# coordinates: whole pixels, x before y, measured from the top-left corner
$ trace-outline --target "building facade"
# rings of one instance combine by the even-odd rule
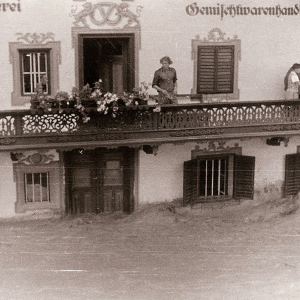
[[[37,211],[48,211],[58,214],[132,212],[142,204],[182,199],[183,205],[192,205],[196,203],[237,199],[253,199],[259,201],[296,194],[300,186],[299,174],[300,166],[300,110],[299,99],[285,100],[283,79],[289,68],[299,61],[297,27],[300,14],[300,6],[287,0],[275,1],[224,1],[220,3],[210,1],[130,0],[108,2],[76,0],[54,1],[37,1],[12,0],[0,6],[2,32],[1,55],[0,167],[0,217],[5,218]],[[171,57],[178,79],[178,104],[157,106],[155,100],[156,91],[150,85],[147,91],[151,95],[146,104],[122,106],[115,115],[102,113],[98,103],[86,104],[85,111],[78,103],[72,106],[69,96],[75,98],[74,86],[79,92],[87,84],[91,86],[101,78],[101,89],[119,95],[152,81],[155,70],[160,68],[160,59],[166,55]],[[41,91],[39,98],[34,98],[40,87]]]

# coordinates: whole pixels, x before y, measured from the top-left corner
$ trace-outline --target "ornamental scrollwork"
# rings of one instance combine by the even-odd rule
[[[0,141],[0,145],[8,145],[15,144],[17,142],[16,139],[10,138],[1,138]]]
[[[280,125],[276,125],[266,126],[261,129],[264,131],[287,131],[296,130],[300,130],[300,124],[278,124]]]
[[[129,3],[114,4],[116,3],[104,2],[98,3],[93,5],[91,2],[86,2],[88,3],[83,4],[83,8],[80,12],[76,13],[76,9],[71,12],[70,16],[74,16],[75,20],[72,24],[76,27],[89,27],[88,21],[92,22],[95,26],[101,26],[105,25],[114,26],[118,24],[125,18],[127,19],[127,23],[123,27],[140,27],[140,23],[139,19],[142,6],[138,6],[136,9],[136,14],[129,10]]]
[[[19,36],[17,39],[17,41],[23,41],[24,43],[31,44],[42,44],[49,41],[50,40],[54,40],[54,33],[49,32],[47,33],[43,33],[39,34],[35,33],[24,33],[26,34],[21,33],[17,33],[15,34]]]
[[[226,42],[230,41],[233,39],[228,38],[226,39],[225,37],[226,33],[224,33],[221,29],[217,28],[213,28],[210,32],[209,30],[208,36],[209,37],[205,38],[204,37],[202,41],[207,42],[221,42],[219,41]],[[196,35],[196,39],[201,41],[199,35]],[[234,35],[233,38],[234,41],[235,40],[237,39],[237,35]]]
[[[126,135],[121,133],[119,134],[106,134],[101,133],[97,134],[89,135],[82,136],[84,135],[77,135],[59,136],[51,137],[47,138],[47,142],[52,143],[71,142],[93,141],[98,141],[117,140],[124,140],[130,138]]]
[[[195,136],[212,135],[217,135],[222,134],[226,131],[223,129],[198,129],[200,130],[194,129],[196,130],[187,130],[176,132],[170,133],[170,136],[173,137],[182,137]]]
[[[30,155],[25,155],[22,153],[11,153],[11,157],[13,158],[13,161],[17,161],[19,163],[29,165],[33,165],[48,164],[54,160],[54,156],[55,155],[46,153],[38,152],[37,152]]]
[[[207,148],[201,149],[197,145],[195,148],[196,151],[207,152],[224,151],[226,151],[239,148],[239,144],[237,143],[235,143],[233,147],[227,146],[225,146],[226,142],[226,141],[217,141],[218,145],[213,141],[209,141],[208,144]]]

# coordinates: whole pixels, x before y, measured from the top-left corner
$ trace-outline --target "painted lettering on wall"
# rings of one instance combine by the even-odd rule
[[[8,3],[0,3],[0,12],[21,12],[21,0],[17,0],[17,2],[10,3],[6,2]]]
[[[195,16],[197,15],[201,16],[205,15],[212,16],[220,16],[222,20],[225,17],[229,16],[233,17],[240,16],[274,16],[278,17],[287,16],[295,16],[300,15],[300,5],[296,4],[292,6],[286,7],[279,5],[256,7],[252,7],[240,5],[235,5],[233,4],[229,5],[219,4],[219,3],[214,6],[201,6],[194,2],[186,7],[186,13],[191,16]]]

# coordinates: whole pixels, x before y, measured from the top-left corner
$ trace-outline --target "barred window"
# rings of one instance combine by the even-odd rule
[[[206,159],[200,160],[199,167],[199,197],[206,197],[210,196],[213,197],[228,196],[228,190],[227,186],[228,182],[228,156],[223,158],[216,158]]]
[[[227,155],[215,156],[199,156],[191,160],[184,162],[184,168],[183,199],[185,205],[203,202],[223,200],[227,200],[233,198],[242,199],[240,198],[253,199],[254,189],[254,179],[255,157],[232,154]]]
[[[48,172],[44,172],[42,173],[26,173],[24,174],[25,194],[25,203],[34,202],[50,202],[49,176]]]

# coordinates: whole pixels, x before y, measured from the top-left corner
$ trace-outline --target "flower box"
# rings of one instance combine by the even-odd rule
[[[32,96],[31,103],[31,113],[60,113],[73,108],[80,118],[84,123],[90,120],[89,114],[95,112],[98,114],[108,115],[114,118],[119,114],[120,108],[140,109],[139,106],[147,105],[148,99],[149,99],[148,90],[150,84],[146,84],[145,82],[141,83],[141,87],[137,89],[133,89],[132,93],[123,92],[122,94],[118,95],[111,93],[102,93],[100,89],[100,84],[101,80],[100,80],[94,84],[94,88],[92,88],[87,84],[80,92],[74,87],[71,95],[65,92],[58,92],[54,98],[44,94],[42,88],[38,86],[36,94]]]

